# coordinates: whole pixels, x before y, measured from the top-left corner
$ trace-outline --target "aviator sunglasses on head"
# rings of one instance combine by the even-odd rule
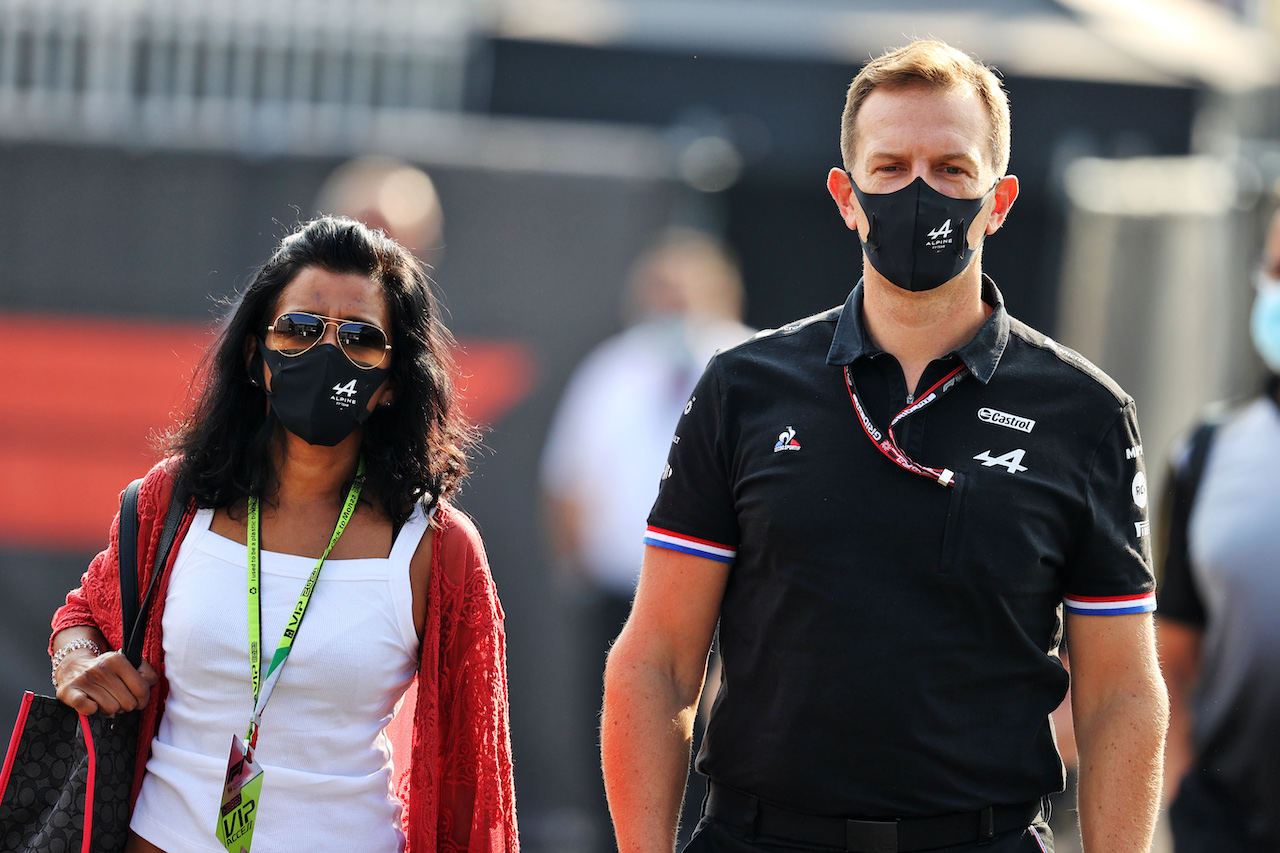
[[[391,348],[385,332],[373,323],[324,316],[305,312],[285,312],[268,327],[266,344],[269,348],[289,357],[297,356],[309,350],[322,340],[329,325],[335,325],[339,348],[353,364],[362,369],[378,368],[384,361]]]

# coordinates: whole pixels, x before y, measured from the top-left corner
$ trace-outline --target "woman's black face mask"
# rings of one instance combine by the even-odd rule
[[[886,194],[864,194],[850,176],[851,186],[868,220],[868,234],[860,236],[865,253],[872,267],[886,279],[900,288],[915,292],[931,290],[954,278],[968,266],[976,251],[968,246],[966,232],[996,188],[976,199],[951,198],[935,190],[919,177],[902,189]]]
[[[388,368],[362,369],[353,364],[339,348],[330,344],[320,344],[296,356],[288,356],[270,349],[259,338],[257,346],[265,364],[271,371],[271,389],[267,394],[272,408],[280,422],[287,430],[312,445],[335,446],[349,436],[370,414],[368,403],[388,372]]]

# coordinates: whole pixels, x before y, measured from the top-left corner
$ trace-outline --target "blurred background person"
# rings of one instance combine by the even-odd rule
[[[675,228],[661,235],[633,264],[624,298],[624,319],[630,327],[599,345],[576,368],[559,403],[542,456],[541,479],[549,535],[561,588],[568,598],[578,627],[577,715],[586,740],[590,816],[602,849],[613,849],[599,763],[598,734],[602,676],[607,649],[625,622],[638,578],[643,551],[644,521],[658,491],[655,473],[662,471],[676,424],[705,365],[716,350],[739,343],[754,331],[742,323],[744,297],[737,264],[723,246],[702,232]],[[696,813],[701,795],[685,798]]]
[[[349,217],[382,231],[430,267],[443,250],[443,213],[433,181],[422,169],[394,158],[375,156],[353,158],[333,171],[318,192],[315,206],[320,213]]]
[[[1171,717],[1166,763],[1166,788],[1175,853],[1257,853],[1280,850],[1280,618],[1280,440],[1280,229],[1280,212],[1275,213],[1267,233],[1250,324],[1253,342],[1268,371],[1263,393],[1235,409],[1205,418],[1174,453],[1168,483],[1166,546],[1158,614],[1160,655],[1170,695]]]

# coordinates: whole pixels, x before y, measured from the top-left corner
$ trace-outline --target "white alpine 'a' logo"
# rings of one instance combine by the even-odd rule
[[[991,457],[989,451],[985,450],[971,458],[982,462],[984,467],[1002,466],[1012,474],[1029,470],[1021,464],[1026,451],[1022,449],[1016,449],[997,457]]]
[[[928,232],[927,237],[930,241],[940,238],[949,238],[951,234],[951,220],[947,219],[944,223],[937,228]]]
[[[332,388],[336,394],[342,394],[352,397],[356,397],[356,380],[353,379],[344,385],[336,385]]]

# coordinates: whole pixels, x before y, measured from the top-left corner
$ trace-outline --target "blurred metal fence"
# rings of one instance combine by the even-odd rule
[[[1254,386],[1258,366],[1248,342],[1249,271],[1256,262],[1252,220],[1258,215],[1243,202],[1234,169],[1221,158],[1194,156],[1107,160],[1087,158],[1076,161],[1067,171],[1068,227],[1060,293],[1059,338],[1110,374],[1137,400],[1149,476],[1159,483],[1170,446],[1211,401],[1237,396]]]
[[[198,147],[258,150],[284,147],[318,129],[361,126],[390,113],[399,116],[457,110],[461,107],[475,24],[484,7],[481,0],[0,0],[0,133],[17,138],[59,138],[78,142],[185,143]]]

